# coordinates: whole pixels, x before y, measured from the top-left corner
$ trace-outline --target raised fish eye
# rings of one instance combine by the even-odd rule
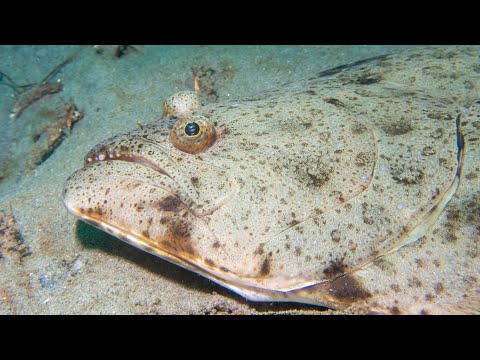
[[[187,118],[184,118],[180,120],[175,124],[170,133],[170,140],[177,149],[192,154],[203,152],[212,146],[216,140],[216,130],[212,123],[205,117],[198,115],[194,115]]]
[[[191,122],[186,124],[184,129],[184,133],[188,136],[199,136],[201,132],[201,128],[199,124],[195,122]]]
[[[163,107],[163,116],[168,117],[173,117],[178,118],[182,117],[199,109],[202,105],[201,101],[196,93],[192,91],[183,91],[174,94],[168,97],[165,101]]]

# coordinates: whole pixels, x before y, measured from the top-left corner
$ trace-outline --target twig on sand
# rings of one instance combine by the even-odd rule
[[[107,48],[111,49],[107,52],[111,52],[115,57],[119,58],[126,54],[130,52],[134,52],[141,51],[138,47],[131,45],[94,45],[94,49],[96,53],[100,54],[104,53],[106,48]]]
[[[35,102],[49,94],[54,94],[59,92],[62,90],[63,86],[61,82],[57,82],[53,83],[41,83],[37,85],[29,91],[23,93],[18,96],[15,103],[14,107],[10,116],[15,121],[23,112],[26,109]]]
[[[0,71],[0,82],[4,79],[7,80],[3,84],[11,88],[15,94],[15,104],[10,117],[15,120],[31,105],[45,96],[51,94],[59,93],[63,89],[63,84],[59,81],[53,82],[50,80],[55,76],[69,63],[73,61],[84,47],[82,47],[76,50],[59,64],[52,69],[39,83],[20,85],[16,84],[11,77]]]
[[[33,169],[47,159],[61,143],[65,137],[69,135],[75,123],[82,119],[84,115],[84,110],[78,110],[74,103],[65,103],[57,108],[53,116],[54,120],[48,124],[39,129],[32,137],[34,144],[31,153],[29,168]]]
[[[36,84],[17,85],[8,75],[1,71],[0,72],[0,84],[2,84],[9,87],[17,94],[21,93],[22,89],[26,89],[35,85]],[[7,81],[2,81],[5,79]]]

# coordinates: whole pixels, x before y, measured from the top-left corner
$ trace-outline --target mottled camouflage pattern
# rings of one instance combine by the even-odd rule
[[[216,128],[217,140],[210,149],[194,155],[177,150],[169,141],[170,130],[176,121],[164,118],[156,124],[108,139],[94,148],[86,157],[86,166],[68,178],[63,194],[66,207],[78,217],[136,246],[205,276],[252,300],[265,301],[296,301],[363,313],[429,313],[480,312],[479,287],[480,190],[479,183],[479,165],[480,105],[474,101],[480,97],[480,47],[459,47],[438,49],[432,48],[391,56],[382,56],[321,72],[303,81],[287,84],[244,101],[210,104],[195,113],[209,118]]]

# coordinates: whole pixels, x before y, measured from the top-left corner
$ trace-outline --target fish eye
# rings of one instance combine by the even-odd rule
[[[193,136],[198,136],[200,135],[202,130],[199,124],[195,122],[190,122],[185,125],[184,130],[185,135],[192,137]]]
[[[163,107],[163,116],[168,117],[180,118],[199,109],[202,105],[201,101],[196,93],[192,91],[182,91],[169,96],[165,101]]]
[[[173,146],[182,151],[192,154],[203,152],[212,146],[216,140],[216,131],[214,126],[205,116],[195,115],[180,120],[175,124],[170,133],[170,140]]]

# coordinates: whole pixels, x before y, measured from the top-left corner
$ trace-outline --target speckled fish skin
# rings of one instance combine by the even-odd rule
[[[480,113],[479,47],[434,48],[375,58],[317,73],[305,80],[285,85],[239,102],[210,104],[196,111],[216,125],[217,139],[214,145],[203,153],[192,155],[176,149],[169,141],[169,132],[176,121],[164,118],[152,125],[110,138],[95,147],[85,157],[93,160],[68,178],[62,194],[66,208],[75,215],[133,245],[207,277],[253,301],[295,301],[362,313],[479,313],[480,227],[479,153]]]

